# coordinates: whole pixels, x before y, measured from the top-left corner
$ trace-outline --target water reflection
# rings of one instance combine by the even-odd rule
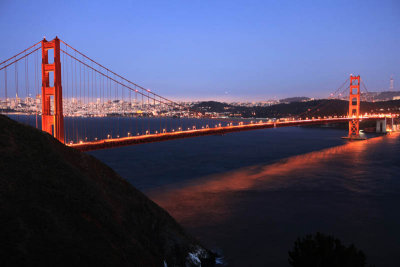
[[[231,266],[287,266],[287,252],[297,237],[317,231],[335,235],[347,244],[354,243],[366,253],[369,262],[378,266],[396,266],[400,247],[400,215],[397,210],[400,203],[400,161],[400,134],[395,134],[388,136],[375,138],[364,141],[347,143],[339,146],[284,159],[271,164],[261,164],[226,173],[204,177],[174,188],[166,188],[151,192],[150,197],[167,210],[191,233],[210,248],[220,249]]]
[[[158,189],[148,193],[153,200],[166,209],[180,222],[197,226],[202,226],[228,220],[235,204],[235,192],[252,191],[276,191],[289,190],[302,191],[325,190],[338,192],[343,191],[349,191],[357,193],[370,193],[377,189],[376,182],[366,175],[369,169],[364,167],[370,160],[366,158],[374,153],[375,148],[383,143],[393,143],[398,139],[399,133],[386,136],[378,137],[364,141],[350,142],[343,145],[287,158],[272,164],[251,166],[230,172],[200,178],[181,185],[173,189],[169,188]]]

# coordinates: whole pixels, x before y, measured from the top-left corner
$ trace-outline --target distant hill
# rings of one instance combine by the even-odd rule
[[[392,100],[395,98],[393,97],[399,96],[400,98],[400,91],[384,91],[382,92],[374,92],[362,93],[362,97],[366,98],[369,101],[385,101]]]
[[[348,101],[344,100],[326,99],[322,99],[320,100],[312,100],[304,102],[298,102],[284,103],[268,106],[235,106],[224,103],[214,102],[203,102],[196,104],[193,108],[203,111],[223,113],[227,116],[233,116],[233,114],[240,114],[241,117],[248,118],[276,118],[297,116],[302,117],[333,116],[345,116],[348,112]],[[367,113],[380,112],[400,112],[400,100],[389,100],[391,101],[368,102],[361,102],[360,107],[361,114]]]
[[[229,104],[215,101],[204,101],[193,105],[192,108],[195,110],[207,112],[225,112],[230,110],[233,106]]]
[[[383,101],[388,100],[393,100],[394,97],[399,96],[400,96],[400,91],[384,91],[386,92],[382,92],[378,93],[375,97],[375,100]]]
[[[301,102],[308,101],[311,99],[307,97],[289,97],[291,98],[286,98],[279,100],[281,104],[282,103],[286,103]]]
[[[0,114],[0,238],[1,242],[0,255],[1,266],[166,266],[199,266],[201,260],[201,266],[213,266],[214,256],[181,228],[169,214],[119,176],[110,168],[91,156],[66,147],[47,134],[28,126],[20,124]]]

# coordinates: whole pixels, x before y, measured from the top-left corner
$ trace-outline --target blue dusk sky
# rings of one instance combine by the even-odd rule
[[[125,77],[164,96],[177,100],[201,100],[210,99],[230,101],[264,100],[294,96],[325,97],[341,85],[351,73],[360,74],[369,91],[380,91],[389,89],[389,78],[393,75],[396,90],[400,90],[400,0],[325,1],[225,1],[219,0],[165,1],[82,1],[0,0],[0,29],[2,36],[0,46],[0,60],[11,56],[45,37],[49,40],[57,36],[99,62]]]

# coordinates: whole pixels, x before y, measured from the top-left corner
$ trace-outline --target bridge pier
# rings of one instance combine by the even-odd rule
[[[386,117],[385,119],[379,120],[376,121],[376,133],[387,133],[387,124]]]
[[[400,124],[398,118],[397,121],[393,118],[392,119],[392,131],[398,132],[399,130],[400,132]]]

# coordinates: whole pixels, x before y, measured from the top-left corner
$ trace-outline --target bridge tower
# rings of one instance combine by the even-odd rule
[[[51,41],[42,40],[42,130],[47,132],[52,135],[61,142],[64,143],[64,126],[63,113],[62,96],[61,73],[60,50],[60,41],[57,37]],[[54,60],[49,64],[49,50],[53,50]]]
[[[360,137],[359,132],[359,124],[360,102],[360,76],[355,76],[351,75],[350,78],[350,84],[349,105],[349,111],[348,116],[353,119],[349,122],[349,133],[347,138],[352,140],[356,140],[365,139]]]

